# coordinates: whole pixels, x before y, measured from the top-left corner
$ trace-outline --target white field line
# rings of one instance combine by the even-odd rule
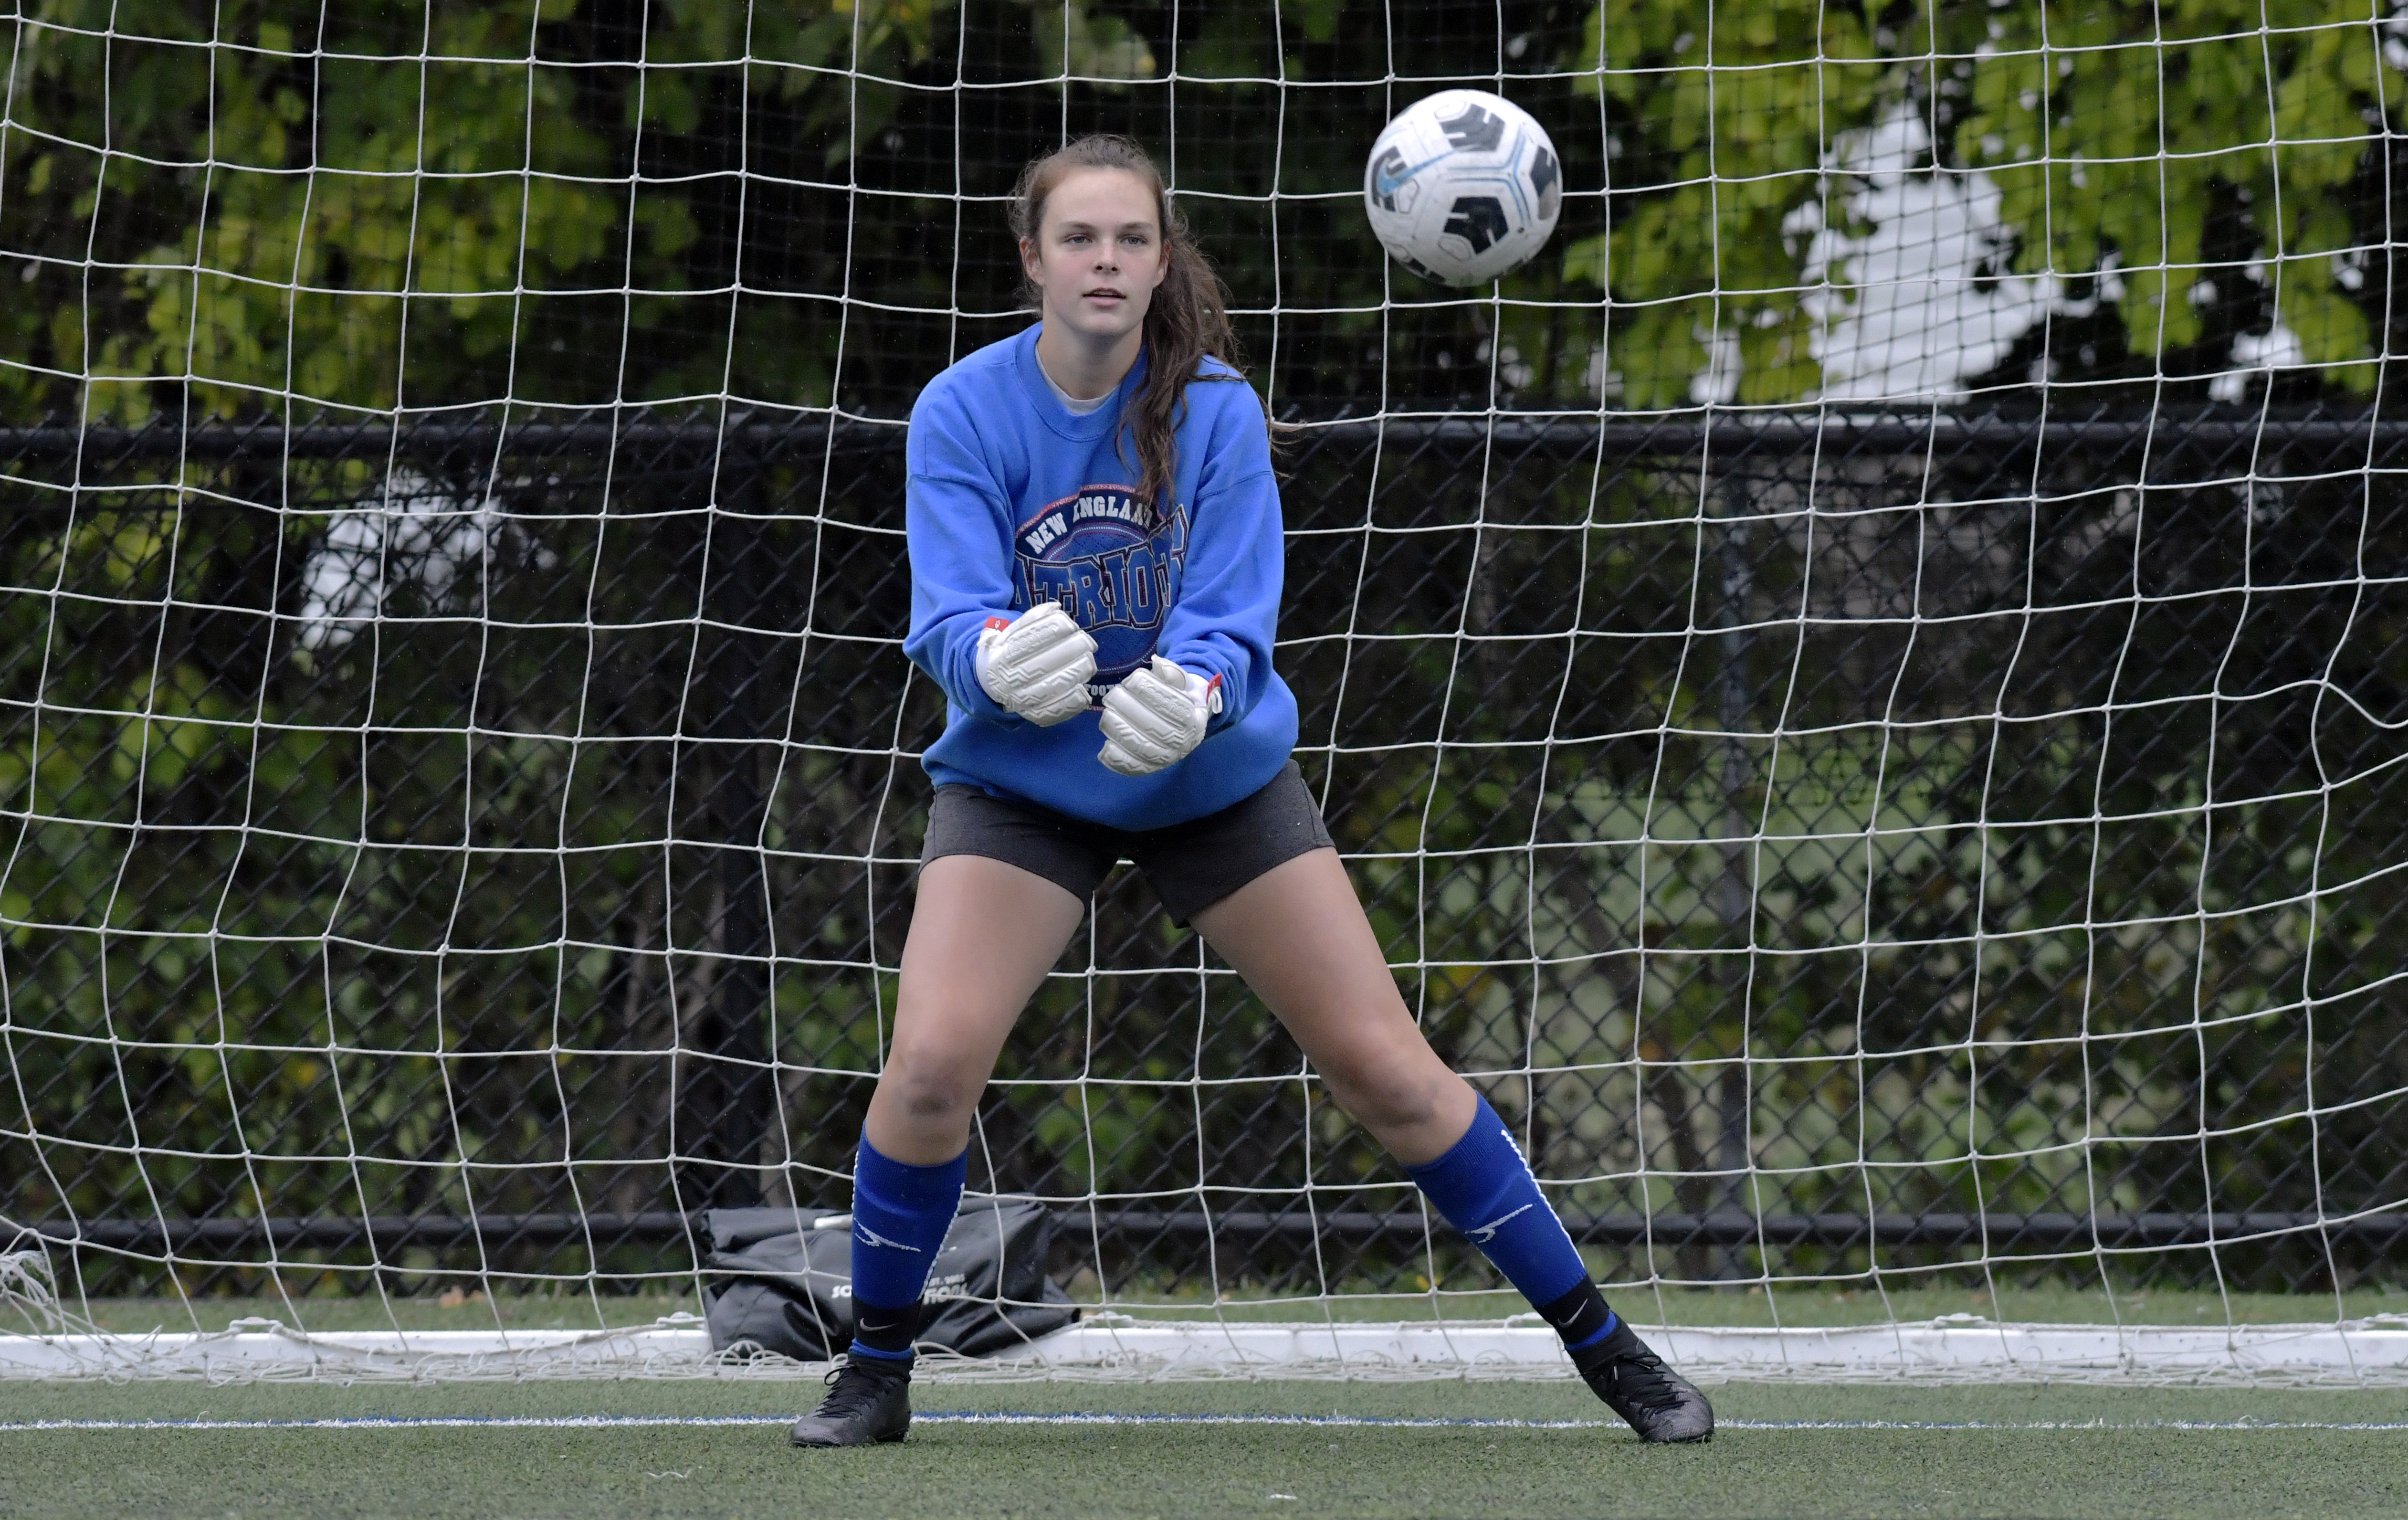
[[[0,1421],[0,1435],[53,1431],[394,1430],[432,1428],[551,1429],[785,1427],[793,1422],[792,1414],[731,1415],[374,1416],[287,1420],[175,1419],[71,1419]],[[914,1412],[917,1424],[1057,1427],[1117,1426],[1302,1427],[1336,1428],[1591,1430],[1623,1428],[1616,1420],[1527,1420],[1506,1418],[1428,1418],[1324,1415],[969,1412]],[[2234,1421],[1897,1421],[1884,1420],[1773,1421],[1721,1420],[1717,1430],[1810,1431],[1954,1431],[2056,1432],[2087,1430],[2266,1432],[2315,1430],[2408,1432],[2408,1422],[2273,1421],[2244,1419]]]
[[[1997,1324],[1966,1319],[1825,1328],[1639,1328],[1667,1359],[1698,1381],[1894,1382],[2320,1382],[2357,1385],[2408,1384],[2408,1322],[2390,1317],[2314,1325],[2180,1326]],[[215,1334],[0,1336],[0,1377],[342,1377],[359,1378],[798,1377],[816,1369],[778,1358],[744,1362],[712,1351],[706,1330],[690,1321],[620,1330],[305,1333],[252,1320]],[[1451,1377],[1570,1378],[1572,1369],[1550,1329],[1494,1322],[1313,1324],[1144,1323],[1101,1314],[1006,1354],[975,1361],[929,1357],[930,1381],[1157,1380],[1282,1377],[1399,1379]]]

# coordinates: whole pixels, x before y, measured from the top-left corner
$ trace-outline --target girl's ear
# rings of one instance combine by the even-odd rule
[[[1039,279],[1040,267],[1039,251],[1033,238],[1021,238],[1018,244],[1025,274],[1033,281]]]

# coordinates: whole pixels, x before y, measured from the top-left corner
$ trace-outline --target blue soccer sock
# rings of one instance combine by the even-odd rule
[[[851,1252],[856,1327],[851,1355],[909,1361],[919,1326],[921,1298],[933,1263],[956,1213],[967,1179],[968,1153],[939,1165],[920,1166],[896,1161],[879,1153],[864,1135],[857,1150]]]
[[[1407,1171],[1442,1215],[1478,1247],[1574,1350],[1593,1345],[1611,1334],[1619,1323],[1598,1292],[1577,1251],[1504,1124],[1484,1097],[1480,1097],[1469,1130],[1442,1156]]]

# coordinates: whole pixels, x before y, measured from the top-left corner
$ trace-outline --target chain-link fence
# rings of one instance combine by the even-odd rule
[[[1303,711],[1300,753],[1413,1009],[1523,1130],[1537,1169],[1609,1279],[1936,1268],[2285,1286],[2399,1272],[2408,1191],[2407,878],[2408,431],[2360,416],[2137,418],[1391,418],[1299,428],[1287,453],[1288,583],[1280,659]],[[260,1286],[272,1265],[293,1287],[600,1273],[616,1285],[692,1269],[696,1210],[765,1199],[841,1207],[908,911],[941,696],[907,665],[900,427],[805,417],[580,416],[0,431],[0,1212],[71,1251],[91,1291]],[[1076,1217],[1066,1248],[1111,1285],[1288,1292],[1477,1284],[1482,1270],[1317,1086],[1273,1020],[1122,871],[1012,1040],[973,1140],[972,1186],[1054,1198]]]

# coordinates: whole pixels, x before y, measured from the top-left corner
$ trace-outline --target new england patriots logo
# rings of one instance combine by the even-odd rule
[[[1014,531],[1015,567],[1025,607],[1053,599],[1096,640],[1095,687],[1108,688],[1152,658],[1165,611],[1180,595],[1189,536],[1189,521],[1183,508],[1163,514],[1124,484],[1091,484],[1036,511]]]

